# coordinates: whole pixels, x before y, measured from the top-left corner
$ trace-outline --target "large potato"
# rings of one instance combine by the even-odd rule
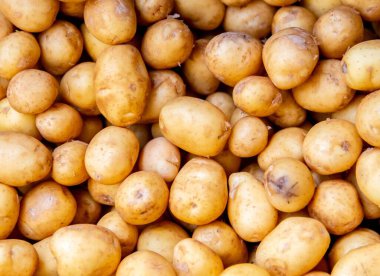
[[[286,6],[288,7],[283,7],[278,10],[275,14],[273,18],[272,25],[272,34],[284,29],[292,27],[297,27],[305,30],[312,34],[314,24],[316,21],[316,19],[312,12],[305,8],[297,6]]]
[[[128,45],[120,45],[107,48],[97,59],[95,70],[95,80],[96,102],[100,111],[105,117],[109,121],[114,125],[121,126],[127,126],[135,123],[139,121],[144,110],[146,98],[150,88],[150,83],[149,76],[144,63],[139,52],[134,46]],[[128,78],[123,77],[128,75]]]
[[[112,184],[104,184],[100,182],[98,182],[90,178],[88,181],[88,190],[94,200],[104,205],[113,206],[115,205],[115,199],[117,191],[120,185],[120,183]]]
[[[221,276],[238,276],[236,275],[243,276],[247,276],[251,275],[260,276],[270,276],[268,272],[264,269],[252,263],[244,263],[242,264],[237,264],[225,269],[220,275]]]
[[[17,190],[14,188],[4,184],[0,184],[0,239],[6,239],[11,233],[17,222],[19,215],[19,198],[17,194]]]
[[[380,19],[380,5],[379,1],[375,0],[361,0],[357,1],[353,0],[341,0],[342,4],[350,6],[359,11],[364,20],[371,21],[379,21]]]
[[[36,251],[38,255],[38,264],[34,276],[58,276],[57,269],[57,263],[54,256],[53,255],[50,248],[50,243],[51,237],[48,237],[34,244],[33,245],[33,246]]]
[[[148,25],[150,24],[166,18],[170,14],[174,7],[174,0],[135,0],[135,7],[139,23],[143,25]]]

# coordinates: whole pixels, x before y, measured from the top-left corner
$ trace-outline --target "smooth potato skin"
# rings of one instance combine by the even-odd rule
[[[11,233],[17,222],[19,215],[19,210],[20,206],[19,199],[16,189],[7,185],[0,183],[0,239],[6,239]]]
[[[75,2],[66,2],[60,1],[63,3],[60,3],[60,12],[67,16],[75,17],[78,18],[83,19],[84,14],[84,10],[85,2],[87,1]]]
[[[77,205],[77,209],[73,220],[71,224],[86,224],[84,223],[94,224],[98,221],[101,216],[102,208],[101,204],[94,200],[88,191],[84,189],[77,189],[72,192],[75,199]]]
[[[362,0],[358,1],[350,0],[341,0],[342,4],[350,6],[354,8],[359,11],[364,20],[371,21],[379,21],[380,19],[380,3],[376,0]]]
[[[232,98],[230,94],[222,92],[216,92],[207,96],[206,101],[208,101],[220,109],[225,115],[228,120],[230,120],[234,111],[236,107],[235,106]]]
[[[342,0],[321,0],[317,2],[314,0],[305,0],[301,2],[301,5],[305,8],[311,11],[316,17],[320,17],[321,16],[333,8],[337,7],[341,5],[342,5]]]
[[[103,123],[100,117],[96,116],[82,116],[83,124],[81,133],[78,137],[78,140],[82,141],[86,143],[89,143],[96,134],[103,129]]]
[[[291,27],[296,27],[301,28],[311,33],[312,33],[314,25],[316,21],[316,18],[311,11],[305,8],[297,6],[290,6],[286,7],[281,7],[275,14],[273,18],[272,25],[272,34],[273,34],[283,29]]]
[[[224,270],[220,275],[221,276],[237,276],[235,275],[246,276],[252,275],[259,276],[270,276],[268,272],[264,269],[252,263],[244,263],[242,264],[237,264],[229,267]]]
[[[104,184],[96,181],[90,178],[88,181],[88,190],[91,195],[95,201],[99,202],[101,204],[109,206],[114,206],[115,204],[115,199],[117,191],[120,185],[120,183],[112,184]]]
[[[52,253],[50,247],[50,243],[51,237],[48,237],[38,242],[33,244],[33,246],[36,251],[38,255],[38,263],[37,268],[34,275],[37,276],[58,276],[57,269],[57,264],[55,258]]]
[[[80,27],[84,42],[84,47],[86,51],[92,59],[94,61],[98,60],[97,59],[104,50],[113,45],[104,43],[91,34],[86,25],[82,24]]]
[[[135,0],[135,6],[138,20],[141,25],[148,25],[152,23],[156,22],[165,18],[171,13],[174,7],[174,0]]]
[[[11,22],[0,12],[0,39],[1,39],[9,34],[13,32],[13,26]],[[1,6],[0,9],[1,11]]]

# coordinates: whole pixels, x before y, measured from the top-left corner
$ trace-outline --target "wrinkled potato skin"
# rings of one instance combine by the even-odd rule
[[[0,39],[4,38],[5,37],[9,34],[13,32],[13,26],[11,22],[0,12]],[[1,11],[1,6],[0,9]]]
[[[33,244],[33,246],[36,251],[38,255],[38,263],[37,268],[34,275],[37,276],[58,276],[57,269],[57,264],[55,258],[52,253],[50,247],[50,243],[51,237],[48,237],[38,242]]]
[[[148,25],[150,24],[166,18],[172,11],[174,7],[174,0],[135,0],[135,6],[138,19],[139,23],[143,25]]]
[[[79,135],[77,139],[86,143],[89,143],[96,134],[103,129],[103,124],[100,118],[96,116],[82,116],[83,124],[81,134]]]
[[[350,6],[359,11],[364,20],[371,21],[379,21],[380,19],[380,3],[376,0],[362,0],[358,1],[350,0],[341,0],[342,4]]]
[[[101,215],[102,207],[99,203],[95,201],[87,190],[83,189],[77,189],[72,192],[77,204],[77,210],[74,218],[71,224],[81,224],[85,223],[94,224],[98,221]]]
[[[273,18],[272,25],[272,34],[284,29],[292,27],[297,27],[305,30],[312,34],[313,29],[316,19],[312,12],[305,8],[297,6],[290,6],[288,7],[283,7],[278,10],[275,14]]]
[[[206,98],[206,101],[208,101],[220,109],[225,115],[226,116],[227,120],[230,120],[234,110],[236,108],[234,104],[233,99],[228,93],[220,92],[216,92],[211,94]]]
[[[88,179],[88,190],[94,200],[104,205],[113,206],[115,205],[115,199],[117,191],[120,185],[120,183],[112,184],[104,184],[96,181],[92,179]]]
[[[321,16],[330,10],[341,5],[342,5],[342,0],[321,0],[317,1],[313,0],[303,0],[301,3],[302,6],[312,12],[316,17],[320,17]]]
[[[97,59],[104,50],[112,46],[113,45],[104,43],[96,38],[96,37],[92,35],[85,24],[82,24],[80,27],[83,38],[84,43],[84,47],[86,51],[92,59],[92,60],[96,61]]]
[[[355,124],[356,120],[356,116],[358,109],[359,106],[365,95],[360,95],[356,94],[352,100],[343,108],[331,114],[331,118],[334,119],[341,119],[346,120],[354,124]]]
[[[6,239],[10,235],[14,228],[17,222],[19,215],[19,210],[20,206],[18,194],[16,189],[7,185],[0,183],[0,239]]]
[[[220,275],[221,276],[234,276],[238,275],[245,276],[251,275],[260,276],[270,276],[268,272],[264,269],[252,263],[245,263],[241,264],[237,264],[225,269]]]

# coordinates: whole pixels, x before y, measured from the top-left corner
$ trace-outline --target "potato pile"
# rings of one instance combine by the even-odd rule
[[[0,275],[43,276],[154,276],[270,276],[379,276],[380,270],[380,0],[18,0],[1,0],[0,5]]]

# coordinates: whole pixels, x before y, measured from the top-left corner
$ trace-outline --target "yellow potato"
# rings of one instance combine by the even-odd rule
[[[2,99],[6,97],[7,89],[9,82],[7,79],[0,77],[0,99]]]
[[[64,2],[60,1],[63,3],[60,3],[60,13],[61,11],[64,15],[78,18],[83,19],[84,15],[84,11],[85,3],[87,1],[75,2]]]
[[[234,104],[233,99],[228,93],[220,92],[216,92],[207,96],[206,101],[208,101],[220,109],[225,115],[228,121],[229,120],[230,120],[234,110],[236,108]]]
[[[117,191],[120,185],[120,183],[108,185],[109,184],[104,184],[96,181],[92,179],[88,179],[88,190],[94,200],[104,205],[113,206],[115,205],[115,199]]]
[[[250,115],[239,108],[237,106],[232,113],[230,120],[231,126],[233,127],[236,123],[236,122],[242,118],[249,116]]]
[[[174,7],[174,0],[135,0],[135,7],[139,23],[143,25],[148,25],[150,24],[166,18],[170,14]]]
[[[103,129],[103,125],[102,121],[99,117],[95,116],[82,116],[83,124],[81,133],[77,138],[77,139],[86,143],[89,143],[96,134]]]
[[[292,4],[298,1],[296,0],[263,0],[267,3],[273,6],[287,6]]]
[[[264,269],[252,263],[245,263],[243,264],[237,264],[225,269],[220,275],[221,276],[237,276],[235,275],[244,276],[248,276],[252,275],[259,276],[270,276],[268,272]]]
[[[264,183],[264,174],[266,172],[262,170],[256,162],[253,162],[242,169],[241,172],[247,172],[254,176],[256,179],[262,183]]]
[[[334,119],[341,119],[346,120],[354,124],[355,124],[357,111],[359,106],[365,95],[360,95],[356,94],[352,100],[343,108],[331,114],[331,118]]]
[[[0,12],[0,39],[4,38],[4,37],[13,32],[13,26],[11,22]],[[0,9],[1,11],[1,7],[0,5]]]
[[[19,215],[19,198],[17,194],[17,190],[14,188],[4,184],[0,183],[0,239],[6,239],[10,235],[14,228],[17,222]]]
[[[112,46],[113,45],[104,43],[91,34],[85,24],[82,24],[80,27],[83,38],[84,43],[84,47],[87,52],[91,58],[95,61],[97,60],[97,59],[104,50]]]
[[[228,176],[233,173],[238,172],[240,167],[241,162],[241,158],[236,156],[232,152],[227,149],[225,149],[220,153],[212,158],[219,163],[223,167],[225,171],[227,176]]]
[[[292,27],[297,27],[305,30],[312,34],[314,23],[315,25],[316,19],[311,11],[305,8],[297,6],[289,6],[287,7],[283,7],[277,10],[273,18],[272,25],[272,34],[284,29]]]
[[[302,6],[310,11],[317,17],[319,17],[327,12],[331,9],[339,6],[342,5],[342,0],[321,0],[317,1],[313,0],[303,0],[301,3]]]
[[[102,209],[101,204],[94,200],[88,191],[84,189],[77,189],[72,192],[77,204],[77,208],[75,216],[71,224],[81,224],[85,223],[94,224],[100,219]]]
[[[303,275],[306,276],[330,276],[330,274],[326,272],[320,271],[311,271]]]
[[[139,144],[139,148],[142,149],[151,139],[152,138],[151,135],[149,128],[149,126],[145,124],[134,124],[127,127],[129,129],[134,133],[138,140]]]
[[[34,276],[58,276],[57,269],[57,264],[55,258],[52,253],[50,247],[50,243],[51,237],[48,237],[38,242],[33,244],[33,246],[36,251],[38,255],[38,264]]]
[[[307,208],[305,208],[299,211],[293,212],[283,212],[279,211],[278,218],[278,223],[279,223],[286,219],[290,217],[310,217],[308,213]]]
[[[225,5],[230,6],[242,6],[247,4],[252,1],[250,0],[221,0]]]
[[[380,19],[380,3],[376,0],[361,0],[357,1],[351,0],[341,0],[342,4],[350,6],[359,11],[364,20],[371,21],[379,21]]]

